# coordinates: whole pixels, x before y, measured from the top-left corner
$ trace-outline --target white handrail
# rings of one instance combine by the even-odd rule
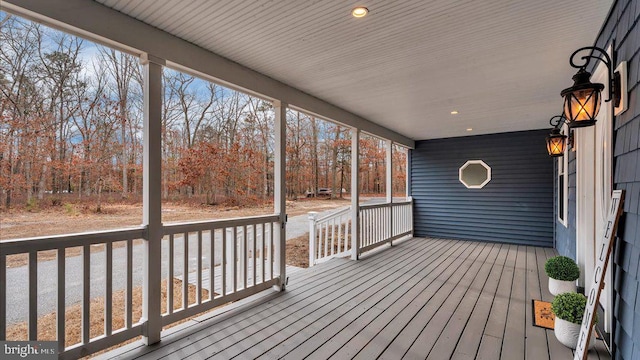
[[[140,226],[131,228],[112,230],[59,235],[45,236],[5,240],[0,242],[0,255],[11,255],[24,253],[28,253],[30,250],[35,251],[40,251],[53,250],[61,248],[66,248],[120,241],[131,239],[144,238],[146,227]]]
[[[350,207],[345,207],[347,208],[344,208],[335,212],[328,214],[316,220],[316,222],[321,222],[344,214],[349,213],[350,209]],[[317,212],[309,212],[309,214],[317,214]]]
[[[396,206],[407,205],[412,204],[412,201],[403,201],[401,202],[386,203],[368,204],[364,204],[359,206],[359,210],[366,209],[385,208],[391,206]]]
[[[172,233],[178,233],[188,231],[199,231],[208,230],[212,228],[218,229],[236,226],[240,226],[258,224],[270,222],[276,222],[280,219],[278,215],[262,215],[264,216],[243,217],[218,220],[205,221],[187,222],[175,224],[163,225],[165,235]]]

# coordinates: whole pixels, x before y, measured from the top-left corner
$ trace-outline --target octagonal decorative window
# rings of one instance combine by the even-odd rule
[[[460,167],[459,172],[459,181],[463,184],[468,188],[473,189],[479,189],[484,187],[491,179],[491,169],[484,161],[480,160],[468,160],[464,165]]]

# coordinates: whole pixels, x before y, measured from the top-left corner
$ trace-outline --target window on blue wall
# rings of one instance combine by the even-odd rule
[[[557,164],[557,187],[558,191],[557,206],[558,221],[566,227],[567,226],[568,200],[568,151],[565,151],[565,153],[562,157],[558,157]],[[563,128],[563,133],[568,133],[568,129],[565,124]]]

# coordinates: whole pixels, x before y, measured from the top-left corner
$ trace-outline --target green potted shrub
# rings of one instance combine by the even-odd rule
[[[577,265],[573,259],[563,256],[557,256],[548,259],[545,264],[545,271],[549,279],[549,290],[552,295],[556,295],[567,292],[576,292],[576,281],[580,275],[580,271]]]
[[[559,342],[568,347],[575,349],[577,344],[583,317],[587,301],[587,299],[584,295],[573,292],[558,294],[552,302],[551,309],[555,316],[554,325],[554,332]],[[590,341],[590,348],[594,346],[595,341],[592,334]]]

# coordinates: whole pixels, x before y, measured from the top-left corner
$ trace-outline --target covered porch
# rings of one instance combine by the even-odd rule
[[[575,10],[546,0],[539,7],[523,2],[512,8],[494,0],[495,24],[485,22],[490,8],[478,3],[408,1],[408,8],[372,1],[367,5],[381,14],[372,25],[334,19],[346,4],[333,0],[300,36],[302,22],[293,16],[304,6],[291,1],[273,5],[269,12],[256,2],[247,12],[235,1],[218,8],[206,2],[145,1],[138,4],[105,0],[3,1],[4,10],[139,57],[144,73],[143,217],[141,226],[118,230],[13,240],[1,244],[0,255],[0,340],[6,339],[7,256],[28,254],[28,341],[38,341],[38,306],[39,252],[56,251],[54,268],[57,341],[61,359],[80,358],[142,336],[142,340],[99,355],[103,358],[144,359],[316,358],[551,359],[571,358],[571,351],[557,341],[552,331],[533,326],[532,303],[534,299],[550,301],[543,263],[557,252],[509,234],[510,239],[469,237],[465,240],[419,237],[436,218],[424,209],[438,213],[452,228],[515,227],[511,221],[498,221],[494,210],[527,219],[531,212],[530,200],[499,194],[504,188],[542,201],[540,221],[548,234],[541,232],[547,247],[553,240],[553,164],[545,157],[549,180],[541,197],[520,181],[525,171],[534,172],[528,153],[514,164],[503,163],[502,141],[482,147],[500,153],[493,165],[495,191],[474,192],[492,204],[490,208],[474,208],[470,220],[452,221],[452,214],[424,201],[414,207],[411,194],[443,195],[442,202],[470,208],[478,199],[453,199],[442,190],[453,186],[457,195],[473,193],[458,177],[458,159],[448,161],[442,174],[418,156],[417,141],[464,138],[477,144],[477,136],[540,130],[561,107],[557,91],[572,72],[566,63],[567,53],[597,35],[582,19],[602,20],[610,4],[590,7],[567,20]],[[273,213],[262,216],[171,224],[163,223],[161,198],[163,73],[166,67],[261,98],[273,108]],[[309,269],[289,273],[286,266],[286,164],[287,113],[290,109],[348,126],[351,139],[351,207],[339,215],[346,219],[312,219]],[[386,170],[387,197],[384,204],[362,205],[359,190],[360,136],[370,134],[386,141],[386,164],[391,164],[393,145],[413,149],[407,164],[407,201],[393,202],[391,165]],[[80,248],[82,332],[79,344],[65,345],[68,250]],[[95,338],[89,332],[92,287],[105,288],[104,331]],[[125,290],[124,327],[113,326],[112,283],[119,276]],[[132,316],[133,264],[142,268],[142,318]],[[410,182],[420,165],[448,184]],[[91,276],[94,246],[105,255],[96,280]],[[611,359],[603,342],[599,339],[590,359]],[[551,24],[577,27],[576,35],[561,38]],[[188,282],[196,282],[196,301],[188,301]],[[538,28],[519,25],[525,20],[545,18]],[[180,296],[174,296],[172,279],[182,276]],[[496,199],[518,206],[517,211],[495,203]],[[126,259],[124,268],[112,265],[117,257]],[[524,134],[543,149],[542,138]],[[167,299],[161,299],[161,284],[167,282]],[[530,234],[532,226],[526,222],[518,230]],[[206,296],[200,292],[208,281],[211,292]],[[166,330],[168,325],[187,319],[186,323]],[[459,145],[448,154],[462,154]],[[463,160],[478,161],[477,154]],[[544,72],[532,72],[543,64]],[[511,170],[500,174],[502,165]],[[504,175],[517,175],[517,182]]]
[[[102,355],[103,359],[229,359],[233,358],[296,359],[418,359],[571,359],[571,350],[560,344],[551,331],[532,325],[532,299],[551,300],[543,267],[546,259],[557,254],[553,249],[537,247],[428,238],[414,238],[399,242],[384,251],[373,252],[356,262],[345,259],[334,259],[290,275],[287,292],[264,292],[190,321],[166,332],[159,344],[148,346],[133,344]],[[589,352],[589,359],[611,359],[602,340],[598,340],[594,349]]]

